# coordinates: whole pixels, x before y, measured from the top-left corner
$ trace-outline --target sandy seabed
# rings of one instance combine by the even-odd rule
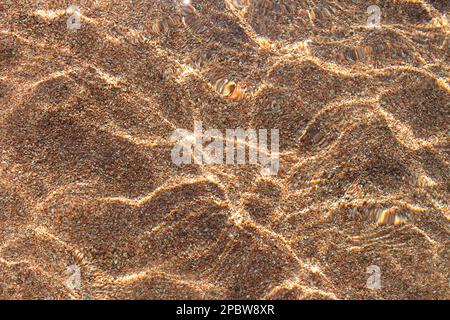
[[[449,0],[357,0],[353,1],[285,0],[193,0],[190,6],[174,0],[110,1],[14,1],[0,0],[0,299],[449,299],[449,211],[450,7]],[[178,128],[192,130],[195,121],[202,121],[204,127],[220,129],[249,128],[280,129],[280,168],[277,176],[263,176],[258,165],[175,165],[171,159],[171,133]],[[381,8],[381,28],[367,28],[367,6],[374,4]],[[68,30],[66,21],[75,13],[65,10],[72,4],[79,5],[81,29]],[[369,266],[378,266],[381,288],[368,288]],[[75,265],[80,271],[80,284],[74,286],[69,269]]]

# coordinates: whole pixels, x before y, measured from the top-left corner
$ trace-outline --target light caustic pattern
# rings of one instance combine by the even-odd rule
[[[372,4],[380,8],[379,22],[367,1],[221,0],[165,1],[98,1],[40,1],[1,1],[0,10],[0,298],[95,298],[291,298],[448,298],[448,206],[449,59],[448,1],[383,1]],[[177,129],[192,130],[195,121],[201,121],[205,129],[279,129],[281,165],[276,176],[262,176],[259,165],[176,165],[171,162],[172,134]],[[67,29],[71,5],[79,7],[80,28]]]

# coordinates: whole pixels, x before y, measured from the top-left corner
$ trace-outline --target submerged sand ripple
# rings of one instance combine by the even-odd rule
[[[83,1],[80,31],[67,31],[65,11],[72,1],[42,1],[43,8],[36,8],[35,1],[0,2],[0,298],[188,299],[346,299],[350,298],[449,299],[449,98],[449,1],[380,1],[383,12],[382,29],[367,29],[367,1],[315,1],[194,0],[192,9],[183,9],[178,1],[166,1]],[[281,167],[278,177],[262,177],[255,166],[174,166],[169,155],[174,144],[168,138],[177,127],[192,130],[195,119],[208,128],[275,128],[280,130]],[[367,289],[367,266],[378,265],[382,271],[382,290]],[[79,265],[82,275],[81,289],[67,288],[67,266]],[[223,87],[232,82],[240,89],[229,95]]]

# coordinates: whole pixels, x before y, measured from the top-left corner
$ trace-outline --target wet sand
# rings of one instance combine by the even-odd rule
[[[367,1],[193,0],[190,7],[178,1],[40,1],[0,1],[0,299],[449,299],[449,139],[450,81],[449,4],[447,0],[374,1],[381,9],[381,28],[367,28]],[[195,121],[202,121],[204,127],[222,130],[238,128],[280,129],[280,169],[277,176],[262,176],[256,165],[175,165],[171,159],[171,133],[178,128],[192,130]],[[80,6],[82,28],[68,31],[66,10],[72,3]],[[367,288],[368,266],[379,266],[381,289]],[[81,273],[80,286],[68,286],[69,266],[78,266]],[[235,84],[231,93],[223,86]]]

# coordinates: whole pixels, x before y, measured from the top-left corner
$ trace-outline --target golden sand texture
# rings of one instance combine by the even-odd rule
[[[370,29],[366,25],[368,1],[272,0],[193,0],[189,7],[176,0],[106,1],[0,1],[0,299],[449,299],[449,182],[450,4],[449,0],[373,0],[382,9],[381,28]],[[195,119],[212,129],[257,128],[280,129],[280,169],[278,175],[264,178],[257,167],[248,165],[176,166],[171,160],[171,133],[178,128],[192,129]],[[80,7],[81,29],[68,30],[66,22],[71,12],[65,11],[72,3]],[[367,288],[368,266],[380,266],[381,289]],[[81,287],[67,286],[69,265],[81,268]]]

